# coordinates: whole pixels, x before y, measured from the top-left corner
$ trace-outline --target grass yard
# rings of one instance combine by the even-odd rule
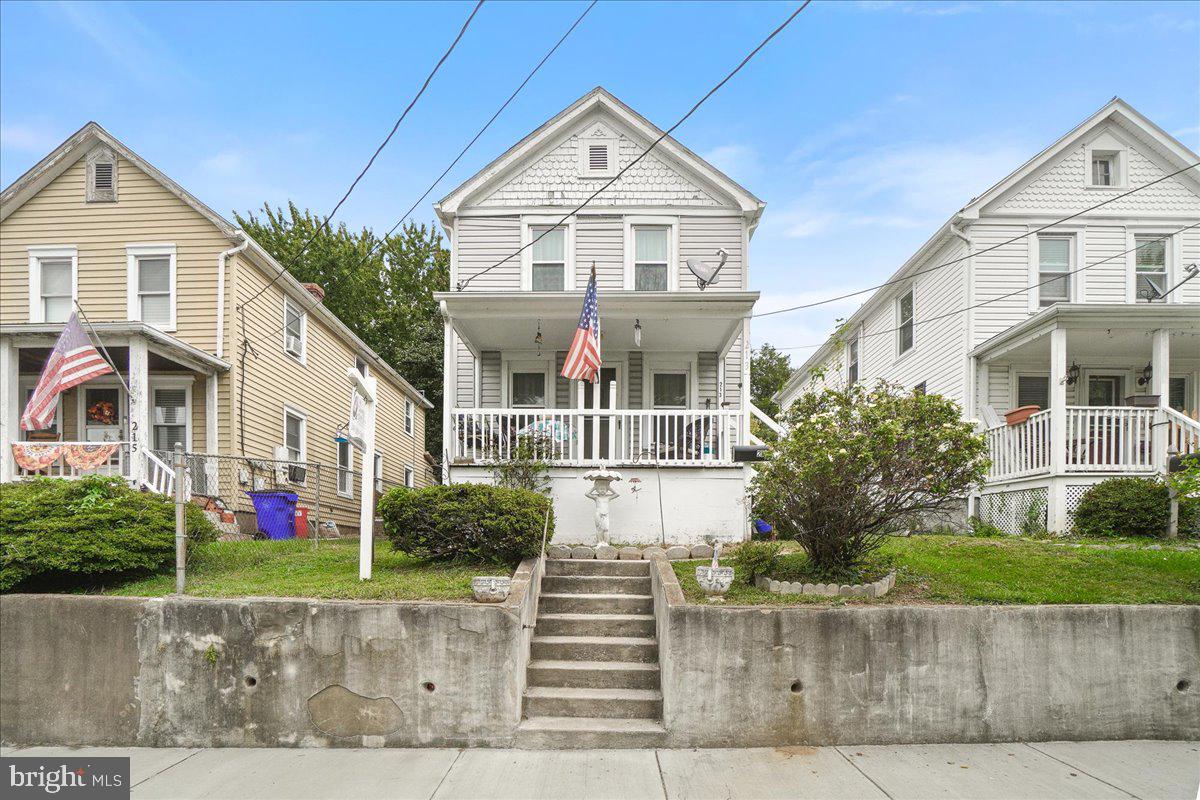
[[[385,600],[471,600],[471,577],[475,575],[510,573],[504,567],[432,564],[395,552],[386,541],[377,541],[372,581],[358,580],[358,539],[322,540],[315,551],[311,541],[303,540],[217,542],[197,549],[189,557],[187,594],[205,597],[276,597]],[[172,572],[98,589],[102,594],[128,596],[164,596],[174,592],[174,576]]]
[[[891,562],[897,573],[896,587],[883,598],[831,598],[773,594],[747,584],[738,576],[725,599],[725,605],[811,605],[948,603],[957,604],[1060,604],[1065,603],[1200,604],[1200,550],[1185,544],[1178,548],[1149,549],[1162,543],[1154,541],[1075,539],[1061,542],[1014,537],[996,538],[930,535],[889,539],[879,555],[881,563]],[[695,567],[703,561],[674,562],[675,570],[689,603],[707,602],[695,581]],[[781,557],[788,571],[802,568],[806,556],[801,552]]]

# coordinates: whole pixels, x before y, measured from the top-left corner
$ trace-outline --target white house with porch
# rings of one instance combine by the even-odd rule
[[[942,394],[962,403],[964,415],[986,430],[993,465],[973,510],[984,519],[1014,534],[1029,520],[1055,531],[1068,531],[1077,501],[1090,485],[1112,476],[1161,474],[1171,448],[1186,453],[1200,448],[1200,277],[1195,277],[1200,240],[1200,157],[1120,99],[1116,99],[959,211],[796,372],[779,397],[784,405],[824,383],[885,379],[914,389]],[[1114,201],[1043,230],[1038,229],[1107,200]]]
[[[545,434],[560,543],[594,541],[593,508],[582,473],[600,462],[622,473],[611,508],[612,542],[695,542],[710,538],[741,540],[749,528],[744,486],[749,469],[733,461],[733,446],[749,442],[749,316],[759,293],[748,291],[747,247],[765,204],[669,136],[577,214],[561,219],[644,151],[663,131],[598,87],[537,129],[444,198],[435,208],[452,244],[451,291],[437,294],[445,320],[444,478],[452,482],[493,481],[493,463],[508,457],[519,437],[535,430]],[[603,365],[598,383],[586,384],[558,377],[580,316],[584,293],[593,265],[597,275]],[[701,291],[685,263],[692,258],[720,268],[717,282]]]

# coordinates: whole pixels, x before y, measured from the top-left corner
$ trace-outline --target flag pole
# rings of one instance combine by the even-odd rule
[[[125,389],[129,397],[132,393],[129,385],[121,375],[112,357],[84,311],[76,299],[73,303],[91,332],[92,336],[100,348],[109,364]]]

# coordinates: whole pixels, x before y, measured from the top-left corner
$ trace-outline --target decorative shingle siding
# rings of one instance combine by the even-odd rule
[[[541,206],[578,205],[600,187],[607,178],[582,178],[579,174],[578,152],[580,137],[571,136],[479,202],[479,206]],[[713,207],[721,205],[719,201],[658,158],[655,153],[650,153],[588,205],[595,206],[634,205],[663,205]],[[623,168],[643,152],[647,145],[623,136],[618,139],[619,168]]]

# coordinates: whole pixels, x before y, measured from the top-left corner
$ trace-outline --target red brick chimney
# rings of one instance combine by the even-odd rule
[[[302,286],[314,297],[317,302],[322,302],[325,296],[325,290],[318,284],[310,282],[303,282]]]

